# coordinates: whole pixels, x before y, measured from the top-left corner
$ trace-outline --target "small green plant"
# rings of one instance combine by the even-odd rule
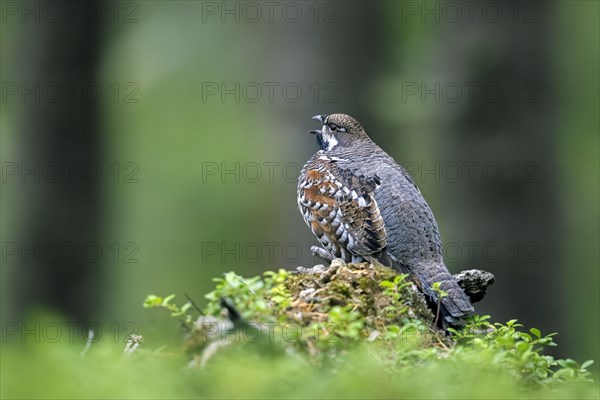
[[[143,304],[143,308],[162,308],[170,311],[170,315],[173,317],[181,318],[185,324],[192,322],[192,316],[189,312],[193,304],[189,301],[184,304],[180,307],[175,304],[171,302],[176,296],[174,293],[163,298],[159,296],[153,295],[148,295],[145,300]]]
[[[434,323],[432,325],[437,326],[438,321],[440,313],[441,305],[441,300],[448,295],[448,293],[441,289],[441,283],[439,282],[434,282],[432,286],[432,289],[435,294],[436,292],[437,301],[437,305]]]
[[[570,359],[555,359],[551,356],[542,354],[543,347],[557,346],[552,337],[558,334],[554,333],[543,336],[539,329],[532,328],[527,332],[522,332],[523,325],[518,323],[515,319],[509,321],[505,324],[489,322],[490,316],[480,316],[474,315],[461,330],[449,329],[458,344],[456,349],[468,351],[474,351],[480,354],[489,354],[493,364],[503,367],[508,371],[527,382],[542,385],[553,385],[567,381],[590,381],[591,374],[587,369],[594,361],[589,360],[580,365]]]
[[[543,335],[536,327],[526,330],[515,320],[493,324],[489,315],[473,315],[462,328],[448,328],[448,334],[435,327],[439,314],[439,302],[436,310],[429,310],[423,297],[405,275],[399,275],[390,269],[362,264],[341,264],[323,274],[293,274],[286,271],[266,272],[261,276],[245,278],[231,272],[215,280],[216,288],[205,296],[206,305],[200,311],[191,300],[180,307],[173,303],[173,295],[165,297],[147,296],[144,307],[167,309],[173,317],[193,321],[194,309],[201,320],[219,324],[227,333],[227,349],[244,343],[259,350],[259,354],[277,357],[294,354],[319,366],[341,363],[350,354],[368,354],[385,374],[410,374],[416,368],[431,371],[441,368],[450,371],[474,371],[509,380],[523,387],[554,388],[575,382],[589,382],[591,360],[580,364],[570,359],[556,359],[543,352],[545,348],[556,345],[553,334]],[[205,360],[206,338],[210,336],[206,326],[194,337],[196,322],[187,337],[205,340],[185,346],[190,352]],[[244,323],[227,321],[223,312],[222,298],[229,299]],[[446,294],[437,283],[431,288],[441,300]],[[262,337],[259,346],[254,337]]]
[[[391,304],[385,307],[388,317],[391,317],[405,312],[408,307],[401,302],[402,292],[403,290],[412,284],[407,281],[408,274],[398,274],[392,281],[386,280],[379,283],[379,286],[383,288],[383,295],[388,296],[392,300]]]
[[[283,284],[289,276],[289,272],[283,269],[280,269],[276,272],[268,271],[264,273],[264,278],[265,286],[269,291],[269,300],[275,305],[280,308],[285,308],[289,306],[293,299],[288,288]]]
[[[338,336],[341,337],[353,339],[360,339],[364,325],[364,322],[359,312],[354,309],[350,306],[341,307],[339,306],[333,306],[328,313],[328,321],[336,328],[334,333]]]

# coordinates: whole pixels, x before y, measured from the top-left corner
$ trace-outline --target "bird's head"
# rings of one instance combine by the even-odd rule
[[[309,132],[316,135],[318,146],[324,151],[330,151],[341,148],[348,147],[358,140],[365,139],[369,139],[360,123],[355,119],[349,115],[337,113],[339,114],[321,115],[317,115],[312,118],[319,121],[323,124],[321,129]]]

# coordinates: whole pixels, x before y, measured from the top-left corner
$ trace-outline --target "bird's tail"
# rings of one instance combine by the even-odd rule
[[[443,262],[431,263],[422,263],[410,268],[404,265],[384,251],[375,256],[363,257],[368,261],[390,267],[401,273],[408,274],[416,278],[416,282],[422,291],[426,296],[430,306],[435,314],[439,306],[440,317],[438,323],[444,330],[449,326],[462,325],[465,318],[475,311],[468,296],[462,289],[448,270]],[[446,294],[440,301],[438,292],[433,289],[436,282],[440,282],[439,289]]]
[[[434,314],[438,312],[438,304],[440,314],[439,323],[444,329],[452,325],[462,325],[464,319],[470,315],[474,310],[469,298],[461,288],[445,266],[443,262],[431,264],[432,263],[425,263],[409,268],[399,264],[392,259],[392,267],[398,271],[404,273],[408,273],[416,278],[417,283],[422,291],[427,297]],[[439,289],[447,294],[440,299],[438,291],[434,290],[434,283],[439,282]]]
[[[460,325],[464,318],[470,315],[474,310],[469,298],[455,280],[443,263],[433,264],[419,265],[411,271],[417,279],[423,291],[428,297],[430,301],[435,307],[439,304],[440,313],[443,318],[442,325]],[[440,299],[438,292],[433,289],[436,282],[439,282],[439,289],[447,294]]]

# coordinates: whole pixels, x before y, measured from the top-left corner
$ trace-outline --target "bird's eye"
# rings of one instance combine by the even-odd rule
[[[329,124],[329,128],[331,131],[335,131],[346,132],[346,129],[342,127],[340,127],[334,124]]]

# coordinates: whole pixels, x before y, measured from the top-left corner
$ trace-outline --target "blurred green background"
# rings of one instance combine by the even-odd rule
[[[138,1],[75,6],[55,3],[56,10],[38,2],[3,2],[1,36],[2,80],[1,141],[2,173],[1,207],[3,348],[23,341],[21,322],[51,316],[84,325],[90,322],[102,327],[106,340],[122,340],[133,329],[145,336],[147,346],[177,345],[182,335],[169,318],[140,307],[146,294],[188,294],[200,304],[215,278],[232,269],[244,277],[272,269],[314,265],[308,248],[316,243],[296,207],[296,178],[303,163],[317,150],[313,137],[305,133],[316,126],[311,115],[343,112],[359,118],[372,138],[410,171],[436,215],[446,247],[447,264],[453,272],[473,267],[492,271],[498,279],[476,311],[501,321],[514,318],[548,332],[559,332],[557,355],[599,360],[599,61],[599,6],[597,2],[384,2],[188,2]],[[49,177],[58,168],[63,177],[54,181]]]

